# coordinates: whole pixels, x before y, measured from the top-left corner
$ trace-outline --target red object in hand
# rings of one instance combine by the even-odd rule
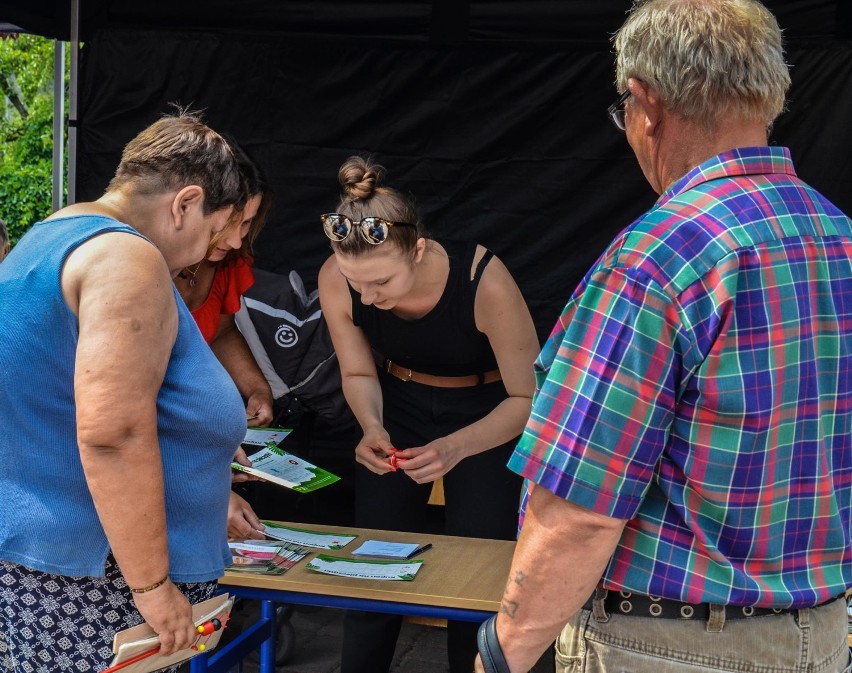
[[[399,457],[395,452],[388,457],[388,460],[391,470],[395,472],[398,469],[402,468],[401,462],[403,462],[408,459]]]

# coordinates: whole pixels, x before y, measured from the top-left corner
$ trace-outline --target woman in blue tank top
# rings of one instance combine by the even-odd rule
[[[241,208],[246,196],[230,145],[193,115],[182,113],[160,119],[127,144],[116,173],[105,194],[94,202],[69,205],[31,228],[0,266],[0,451],[0,491],[5,495],[0,517],[0,646],[6,671],[51,670],[102,670],[110,662],[113,633],[145,620],[160,637],[162,656],[190,647],[196,636],[189,605],[211,595],[229,557],[225,532],[230,481],[229,463],[246,430],[242,398],[203,340],[171,280],[181,269],[205,256],[213,238],[225,230],[234,207]]]
[[[505,266],[485,248],[474,243],[428,239],[409,199],[382,184],[384,168],[355,156],[340,168],[339,179],[344,192],[336,212],[321,216],[334,253],[322,267],[319,277],[320,300],[340,364],[344,394],[364,433],[356,448],[356,524],[367,528],[414,531],[427,529],[427,505],[433,482],[442,477],[445,497],[445,534],[513,540],[516,528],[520,480],[504,466],[529,414],[534,387],[533,364],[539,350],[533,323],[521,293]],[[391,665],[401,620],[398,616],[348,612],[344,622],[342,673],[384,673]],[[476,625],[452,621],[448,626],[448,653],[452,673],[469,672],[476,653]]]

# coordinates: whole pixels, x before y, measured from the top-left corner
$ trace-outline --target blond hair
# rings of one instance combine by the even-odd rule
[[[659,93],[666,108],[687,120],[713,128],[724,117],[729,116],[745,120],[760,121],[769,127],[783,110],[790,79],[784,56],[781,31],[774,16],[758,0],[638,0],[614,38],[616,53],[616,85],[620,92],[626,90],[628,78],[636,78],[654,87]]]

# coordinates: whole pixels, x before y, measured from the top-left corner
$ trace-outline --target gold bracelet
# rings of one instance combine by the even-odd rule
[[[131,592],[136,594],[145,593],[153,590],[161,586],[166,583],[169,579],[168,575],[158,581],[148,586],[140,588],[132,588],[128,587]]]

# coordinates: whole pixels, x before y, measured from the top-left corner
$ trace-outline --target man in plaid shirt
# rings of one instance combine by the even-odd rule
[[[617,237],[576,289],[536,363],[538,386],[528,426],[508,466],[529,480],[525,517],[499,616],[483,625],[479,639],[486,670],[526,672],[556,637],[557,671],[815,671],[843,671],[849,664],[845,594],[852,577],[852,221],[797,176],[786,148],[768,146],[767,129],[782,110],[789,79],[775,18],[756,0],[651,0],[635,6],[616,38],[617,84],[623,95],[609,110],[614,123],[623,131],[659,201]]]

